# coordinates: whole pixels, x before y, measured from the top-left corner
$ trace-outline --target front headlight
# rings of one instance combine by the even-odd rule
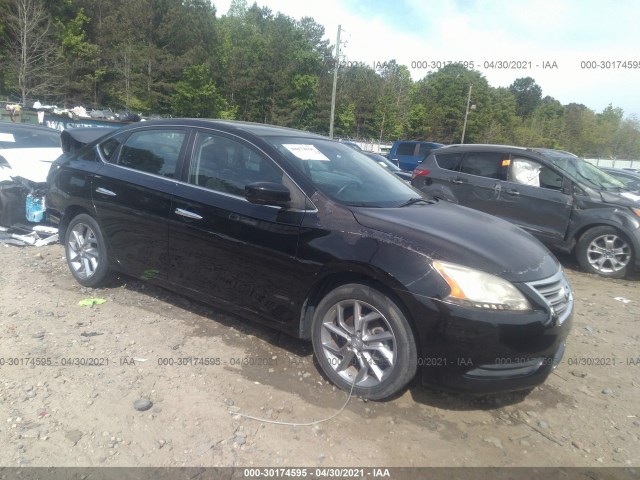
[[[477,270],[448,262],[434,261],[433,266],[449,286],[451,291],[443,300],[463,306],[488,310],[498,310],[527,311],[532,309],[531,305],[521,292],[511,283],[499,277]]]

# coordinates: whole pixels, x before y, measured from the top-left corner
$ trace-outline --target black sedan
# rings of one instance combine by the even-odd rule
[[[92,288],[104,283],[114,271],[148,280],[203,301],[214,303],[303,339],[311,340],[318,363],[328,378],[343,390],[371,399],[384,399],[404,389],[419,369],[422,382],[446,388],[487,392],[528,389],[544,381],[561,359],[574,304],[570,288],[556,258],[532,236],[503,220],[445,202],[431,201],[348,146],[306,132],[257,124],[226,121],[171,119],[127,126],[58,159],[49,173],[48,217],[59,224],[70,271],[79,283]]]

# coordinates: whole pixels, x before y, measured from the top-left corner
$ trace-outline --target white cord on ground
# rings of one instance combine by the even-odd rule
[[[328,417],[323,419],[305,423],[287,422],[268,419],[261,418],[237,412],[227,411],[231,414],[258,421],[272,424],[292,426],[310,426],[325,422],[330,420],[336,417],[342,413],[347,406],[349,402],[352,397],[353,389],[355,385],[355,377],[353,382],[348,396],[345,402],[341,408],[334,414]]]

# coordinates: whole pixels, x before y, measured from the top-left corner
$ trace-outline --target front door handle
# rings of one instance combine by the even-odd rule
[[[451,178],[451,183],[457,184],[461,184],[465,183],[462,179],[458,178],[453,178],[452,180]]]
[[[197,214],[190,211],[179,208],[176,208],[175,212],[176,214],[190,219],[201,220],[203,217]]]
[[[116,193],[112,191],[105,189],[101,187],[96,188],[96,192],[102,194],[115,197],[116,195]]]
[[[520,195],[520,192],[518,190],[514,189],[509,189],[506,191],[509,195],[518,196]]]

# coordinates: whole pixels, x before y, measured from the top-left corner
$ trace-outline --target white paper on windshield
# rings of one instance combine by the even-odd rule
[[[640,196],[636,195],[632,193],[626,192],[622,192],[621,195],[626,198],[630,199],[634,201],[640,201]]]
[[[7,133],[0,133],[0,141],[3,142],[15,142],[15,139],[13,134]]]
[[[283,146],[299,159],[305,160],[331,161],[313,145],[307,144],[283,144]]]

